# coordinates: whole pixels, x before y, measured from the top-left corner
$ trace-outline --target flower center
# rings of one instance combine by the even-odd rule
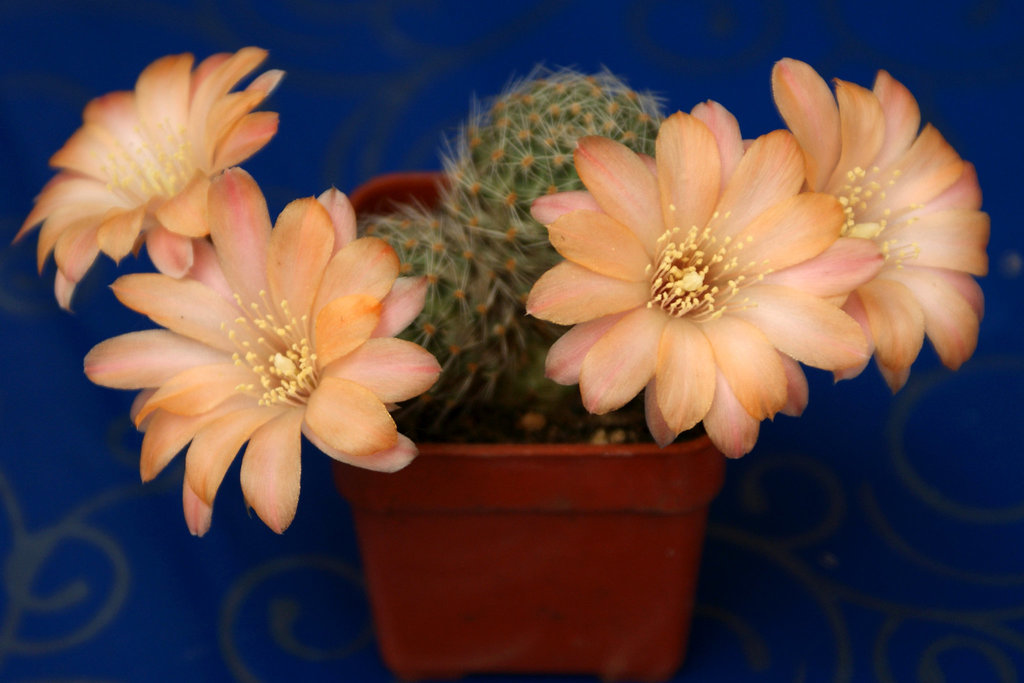
[[[670,228],[658,239],[659,251],[655,264],[648,266],[651,296],[647,308],[657,306],[673,317],[689,316],[701,320],[715,319],[727,310],[726,302],[730,302],[748,277],[742,274],[729,275],[739,269],[739,259],[736,253],[744,244],[727,237],[720,242],[708,226],[702,230],[694,226],[685,231],[678,227]],[[740,305],[749,305],[745,300]]]
[[[288,302],[283,300],[276,308],[267,299],[266,292],[260,291],[261,303],[250,303],[247,309],[236,294],[235,297],[245,314],[234,319],[234,328],[228,331],[228,336],[239,350],[231,356],[236,365],[249,368],[256,376],[256,383],[238,385],[237,390],[257,395],[259,406],[269,406],[277,404],[304,405],[318,383],[317,355],[312,350],[308,335],[308,318],[304,315],[297,319],[292,315]]]
[[[903,261],[916,258],[920,251],[919,246],[912,243],[908,244],[884,238],[887,227],[901,220],[913,221],[917,218],[902,219],[903,215],[922,207],[913,204],[894,211],[886,202],[888,189],[896,184],[903,173],[897,168],[883,174],[877,165],[867,170],[858,166],[846,173],[846,181],[835,194],[843,207],[846,219],[841,232],[841,236],[871,239],[878,244],[887,262],[900,268]]]
[[[185,138],[186,131],[184,127],[173,128],[169,122],[164,121],[151,130],[140,125],[135,128],[130,139],[117,139],[108,156],[103,168],[108,178],[107,188],[112,191],[118,190],[141,203],[155,196],[172,197],[185,187],[195,170],[191,160],[191,143]]]

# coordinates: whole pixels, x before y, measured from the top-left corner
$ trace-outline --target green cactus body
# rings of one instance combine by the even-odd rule
[[[540,403],[548,396],[557,401],[561,389],[543,377],[543,359],[558,331],[525,315],[525,298],[536,279],[560,259],[548,242],[546,229],[530,216],[530,206],[537,197],[556,192],[583,189],[572,160],[577,140],[585,135],[601,135],[620,141],[638,152],[652,154],[661,117],[656,98],[636,93],[607,71],[590,77],[570,70],[537,71],[508,88],[485,109],[477,108],[459,133],[444,160],[447,184],[436,207],[405,206],[390,215],[361,217],[363,231],[387,239],[397,250],[405,275],[426,275],[429,285],[425,310],[405,335],[436,354],[444,370],[427,399],[406,412],[427,413],[435,419],[457,407],[469,411],[486,401],[489,410],[511,395],[521,411],[525,400]]]

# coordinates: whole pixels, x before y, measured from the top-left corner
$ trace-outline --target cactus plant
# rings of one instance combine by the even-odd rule
[[[512,84],[484,107],[476,106],[444,156],[445,181],[437,207],[401,206],[392,214],[360,218],[364,232],[387,239],[396,248],[406,274],[427,276],[429,285],[425,310],[406,335],[435,354],[443,366],[441,378],[426,400],[432,405],[427,412],[435,418],[457,406],[468,410],[487,401],[492,407],[505,393],[557,400],[560,387],[543,380],[543,356],[557,332],[544,323],[525,317],[524,298],[535,280],[559,259],[548,243],[546,230],[529,215],[532,200],[549,193],[583,188],[573,164],[573,151],[579,137],[596,134],[614,138],[639,152],[651,154],[661,117],[656,97],[635,92],[608,71],[588,76],[572,70],[539,70]],[[421,414],[426,406],[423,399],[411,410]],[[515,385],[514,393],[500,388]]]

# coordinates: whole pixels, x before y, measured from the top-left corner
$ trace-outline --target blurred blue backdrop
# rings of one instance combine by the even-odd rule
[[[541,0],[507,3],[436,0],[333,2],[326,0],[1,0],[0,5],[0,243],[9,243],[51,171],[45,162],[80,124],[82,106],[96,94],[131,88],[140,69],[160,55],[190,51],[199,58],[253,44],[270,49],[267,65],[289,75],[264,107],[281,113],[280,133],[245,166],[263,186],[274,215],[290,200],[336,186],[346,191],[381,171],[438,168],[437,147],[467,113],[472,95],[487,97],[537,63],[594,71],[606,66],[637,88],[661,94],[669,112],[715,98],[736,114],[748,138],[781,126],[768,91],[771,64],[783,55],[807,60],[822,73],[870,85],[876,70],[885,67],[917,96],[923,113],[978,170],[992,224],[991,274],[982,281],[987,308],[976,356],[955,374],[942,369],[930,347],[924,350],[905,389],[892,397],[873,366],[856,380],[833,386],[829,376],[812,373],[811,404],[803,417],[765,424],[756,450],[729,466],[726,488],[713,505],[690,653],[678,681],[1014,681],[1024,670],[1024,427],[1017,415],[1024,400],[1024,237],[1014,207],[1022,194],[1020,112],[1024,90],[1024,7],[995,0],[920,4],[887,0],[786,2]],[[37,277],[32,237],[0,251],[0,604],[0,679],[15,681],[241,681],[308,680],[391,681],[374,647],[348,510],[332,488],[328,458],[311,450],[303,462],[303,491],[294,525],[280,538],[245,513],[234,465],[219,493],[212,531],[200,540],[189,537],[180,510],[181,459],[150,484],[140,485],[136,466],[140,439],[126,417],[131,395],[90,385],[81,372],[81,358],[96,342],[143,324],[118,305],[106,287],[118,271],[104,260],[80,289],[74,315],[59,311],[52,297],[53,264]],[[506,683],[566,679],[504,676]]]

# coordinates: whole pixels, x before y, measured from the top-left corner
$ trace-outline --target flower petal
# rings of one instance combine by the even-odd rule
[[[243,457],[240,470],[241,486],[246,501],[269,528],[280,534],[290,525],[295,515],[299,496],[301,472],[301,430],[303,410],[293,409],[285,412],[258,428],[252,435]]]
[[[543,225],[551,225],[561,216],[567,213],[579,210],[600,211],[600,207],[590,193],[586,191],[567,191],[539,197],[531,204],[531,214],[535,220]]]
[[[218,488],[228,468],[242,446],[256,430],[282,412],[283,408],[269,409],[262,406],[229,413],[204,426],[194,437],[186,455],[186,481],[202,502],[212,506]]]
[[[351,242],[339,250],[330,260],[323,273],[321,284],[313,305],[312,310],[315,316],[323,306],[340,297],[357,294],[364,294],[382,301],[390,291],[399,273],[399,259],[393,248],[381,239],[370,237],[364,237]]]
[[[157,221],[165,228],[175,234],[191,238],[204,237],[209,234],[209,224],[207,218],[207,202],[208,192],[211,184],[209,179],[203,172],[197,171],[187,185],[177,194],[161,204],[153,214]]]
[[[644,306],[650,298],[648,283],[628,282],[603,276],[571,262],[566,261],[556,265],[541,276],[530,291],[527,303],[527,313],[541,319],[565,325],[574,324],[639,307]]]
[[[975,310],[948,280],[936,274],[934,270],[929,268],[908,267],[899,272],[899,281],[912,292],[923,312],[925,331],[944,365],[955,371],[973,355],[977,345],[979,318]]]
[[[591,413],[604,414],[620,407],[633,398],[645,387],[654,375],[657,363],[659,343],[668,318],[659,310],[640,308],[627,314],[598,339],[584,358],[580,370],[580,389],[584,407]]]
[[[754,324],[776,348],[797,360],[813,367],[834,370],[861,364],[867,356],[867,343],[859,325],[834,305],[809,294],[778,285],[758,284],[747,288],[743,291],[754,305],[737,310],[734,315]]]
[[[400,277],[396,279],[391,290],[381,302],[382,308],[379,322],[377,327],[372,333],[371,337],[389,337],[397,335],[408,327],[420,314],[424,308],[428,282],[425,276],[418,277]]]
[[[784,199],[768,208],[749,223],[736,237],[736,241],[742,245],[742,260],[754,266],[754,272],[777,271],[804,262],[821,254],[838,239],[845,217],[841,204],[832,195],[804,192]]]
[[[719,240],[736,235],[765,210],[798,192],[804,180],[804,166],[800,150],[792,135],[780,130],[762,136],[753,141],[747,149],[720,198],[715,210],[718,219],[712,221]]]
[[[325,377],[309,398],[305,415],[306,433],[313,432],[318,440],[334,450],[358,458],[390,449],[398,444],[398,435],[394,422],[383,403],[368,389],[354,382],[334,377]]]
[[[146,246],[149,257],[159,272],[174,278],[182,278],[191,268],[194,261],[194,244],[192,239],[170,231],[162,226],[158,225],[146,231]]]
[[[440,372],[440,367],[435,357],[419,345],[403,340],[392,338],[369,339],[354,351],[341,358],[324,369],[323,376],[336,377],[357,383],[371,391],[384,403],[398,403],[422,394],[434,384]]]
[[[603,213],[586,211],[575,211],[563,215],[549,227],[549,239],[553,247],[565,258],[602,275],[626,281],[638,282],[647,280],[645,269],[650,266],[650,256],[632,231]]]
[[[700,324],[700,329],[707,338],[720,374],[724,376],[736,399],[750,416],[758,421],[773,416],[786,404],[786,375],[778,354],[768,339],[753,325],[735,316],[726,315]],[[659,402],[664,412],[667,406]]]
[[[752,450],[758,437],[760,422],[749,415],[736,398],[723,374],[719,371],[716,378],[715,396],[711,406],[703,421],[706,432],[717,449],[727,457],[738,458]]]
[[[347,196],[335,188],[331,188],[320,195],[317,199],[327,211],[331,219],[334,232],[334,250],[337,251],[356,239],[357,232],[355,211]]]
[[[221,268],[233,291],[241,296],[244,301],[255,302],[260,300],[260,292],[266,289],[267,249],[271,231],[271,224],[265,200],[261,191],[250,175],[240,168],[228,170],[213,180],[208,198],[208,211],[211,237],[218,254]]]
[[[139,118],[152,135],[165,134],[167,130],[176,131],[184,127],[187,122],[191,83],[191,71],[194,57],[190,54],[181,54],[162,57],[148,65],[139,76],[135,85],[135,100]]]
[[[707,224],[722,189],[721,166],[717,141],[709,128],[699,119],[678,111],[661,124],[656,143],[657,181],[660,189],[661,231],[645,244],[651,249],[666,228],[678,227],[685,231],[694,226],[702,227]]]
[[[793,132],[805,156],[807,181],[811,191],[824,189],[840,157],[841,145],[839,112],[834,98],[827,84],[812,67],[801,61],[786,58],[777,62],[773,68],[771,82],[774,101],[788,128]]]
[[[212,521],[212,505],[202,501],[189,484],[186,478],[183,483],[183,509],[188,529],[193,536],[201,537],[208,532]]]
[[[906,151],[915,139],[920,128],[920,112],[917,102],[908,89],[884,70],[879,70],[874,84],[873,91],[881,106],[885,121],[885,135],[880,152],[872,162],[883,169]]]
[[[905,261],[906,265],[935,267],[961,271],[980,276],[986,275],[988,271],[988,257],[985,251],[989,240],[990,228],[990,219],[987,213],[968,209],[949,209],[924,214],[910,221],[899,223],[886,229],[883,236],[893,251],[903,249],[913,252],[913,256]]]
[[[213,161],[212,168],[218,170],[234,166],[244,161],[263,148],[276,133],[279,125],[279,115],[275,112],[267,112],[261,111],[247,114],[238,121],[226,134],[217,149]]]
[[[816,257],[790,267],[775,271],[765,276],[763,283],[788,287],[819,297],[845,296],[857,287],[873,278],[884,265],[884,257],[876,244],[868,239],[843,237],[837,240],[827,249]]]
[[[407,466],[418,454],[418,450],[413,442],[402,434],[398,434],[396,443],[393,447],[365,455],[357,456],[332,448],[309,429],[307,424],[304,428],[304,433],[311,443],[330,457],[344,463],[365,469],[383,472],[395,472]]]
[[[99,249],[112,258],[116,263],[131,252],[138,238],[146,212],[146,206],[141,206],[131,211],[121,211],[113,210],[111,215],[100,223],[96,233],[96,238]]]
[[[719,103],[711,100],[695,105],[691,113],[694,117],[705,123],[712,133],[718,146],[721,169],[721,184],[719,192],[723,190],[742,157],[744,148],[739,126],[735,116]]]
[[[588,136],[579,140],[574,155],[575,164],[580,178],[602,210],[615,220],[631,229],[637,236],[642,244],[653,246],[656,240],[664,231],[661,216],[657,181],[637,154],[622,144],[604,137]]]
[[[872,167],[880,149],[885,135],[885,118],[877,98],[871,91],[856,84],[836,79],[836,96],[839,108],[842,151],[832,176],[828,183],[828,188],[837,189],[848,183],[847,173],[857,168],[866,169]]]
[[[545,376],[559,384],[566,385],[578,384],[582,360],[599,338],[603,335],[627,313],[623,312],[602,317],[575,325],[551,345],[545,361]]]
[[[239,393],[239,386],[251,383],[254,378],[251,369],[228,362],[187,368],[165,381],[139,410],[135,417],[136,424],[142,422],[152,411],[159,409],[182,415],[195,415],[211,410],[229,398]]]
[[[179,415],[161,410],[154,411],[140,426],[145,432],[142,442],[140,462],[140,474],[143,482],[149,481],[156,477],[193,438],[201,429],[211,422],[231,412],[250,407],[252,403],[250,398],[240,395],[227,400],[209,411],[196,415]],[[143,398],[146,392],[140,392],[139,397]],[[144,405],[148,398],[140,401]]]
[[[108,339],[98,344],[89,351],[84,360],[84,372],[93,383],[113,388],[136,389],[159,386],[177,373],[197,365],[206,365],[231,361],[227,353],[163,329],[155,329],[129,333]]]
[[[856,290],[865,309],[866,316],[876,348],[875,355],[876,361],[890,371],[898,372],[910,367],[922,347],[925,328],[924,313],[912,292],[904,285],[896,281],[879,277]]]
[[[159,325],[187,337],[197,340],[214,348],[229,351],[236,350],[234,345],[222,328],[223,323],[233,321],[240,313],[238,308],[201,283],[193,280],[177,280],[165,275],[150,273],[140,273],[122,276],[110,286],[118,300],[129,308],[147,316]]]
[[[716,371],[716,363],[709,340],[696,325],[684,320],[671,320],[666,326],[659,343],[655,391],[658,412],[668,428],[676,435],[691,428],[703,419],[710,407],[714,395]]]
[[[807,405],[809,398],[809,386],[803,370],[797,362],[783,353],[779,353],[779,357],[782,363],[785,372],[787,383],[787,399],[785,404],[779,411],[784,414],[795,417],[801,415]]]
[[[381,302],[368,295],[356,294],[335,299],[322,308],[316,317],[315,326],[315,346],[318,364],[325,366],[350,353],[368,340],[380,321]]]
[[[281,301],[287,301],[289,309],[300,315],[310,310],[325,268],[333,253],[334,232],[330,217],[324,207],[313,198],[306,198],[290,202],[281,213],[271,234],[267,255],[267,279],[272,300],[279,305]]]

